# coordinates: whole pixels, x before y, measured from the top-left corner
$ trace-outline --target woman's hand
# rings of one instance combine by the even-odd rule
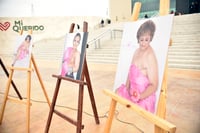
[[[134,90],[131,94],[131,97],[132,101],[137,102],[140,100],[140,93],[138,91]]]

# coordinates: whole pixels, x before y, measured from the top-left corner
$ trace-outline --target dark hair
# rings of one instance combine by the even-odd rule
[[[29,40],[31,40],[31,35],[27,35],[25,39],[26,41],[29,37]]]
[[[74,40],[76,37],[80,37],[80,41],[81,39],[81,35],[82,34],[78,33],[74,36]]]
[[[149,33],[151,37],[151,41],[152,41],[156,28],[155,23],[151,20],[147,20],[149,21],[144,22],[139,28],[137,32],[137,40],[139,41],[140,36],[144,34],[145,33]]]

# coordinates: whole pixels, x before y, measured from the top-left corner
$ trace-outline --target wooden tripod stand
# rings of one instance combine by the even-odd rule
[[[43,83],[39,72],[35,61],[33,55],[34,54],[31,54],[31,58],[29,68],[22,68],[14,67],[10,67],[10,71],[9,78],[8,80],[6,89],[3,101],[2,107],[0,111],[0,125],[2,122],[3,118],[6,105],[7,101],[7,100],[11,100],[22,104],[26,104],[26,110],[27,118],[26,122],[27,128],[26,127],[27,133],[31,132],[30,131],[30,112],[31,100],[30,102],[31,98],[30,96],[31,90],[30,92],[31,88],[31,74],[32,70],[31,63],[31,61],[34,67],[39,80],[43,91],[46,99],[48,103],[49,107],[50,105],[50,101],[47,94]],[[9,97],[8,95],[9,93],[10,85],[12,82],[12,80],[13,74],[15,70],[23,71],[27,71],[27,100],[24,101],[24,99],[22,100],[17,99]]]
[[[19,98],[21,101],[23,99],[16,86],[13,80],[11,80],[11,83],[13,87]],[[1,59],[0,57],[0,64],[5,73],[8,78],[9,78],[9,74],[2,60]]]
[[[81,79],[79,80],[75,80],[71,78],[60,76],[62,75],[53,75],[53,77],[57,78],[57,81],[51,106],[45,130],[45,133],[48,133],[50,126],[53,114],[54,113],[56,114],[65,120],[76,126],[76,131],[77,133],[81,133],[81,131],[84,127],[84,125],[82,125],[82,115],[83,103],[83,99],[84,85],[87,85],[91,102],[92,107],[95,119],[96,124],[100,124],[97,111],[94,97],[91,83],[88,68],[85,54],[84,56],[83,67],[83,71],[81,75]],[[78,121],[76,121],[69,117],[63,114],[57,110],[55,110],[55,107],[58,94],[61,82],[61,80],[65,80],[79,84],[79,90],[78,103],[77,120]],[[83,31],[83,32],[87,32],[87,22],[84,22]],[[75,24],[73,23],[72,22],[69,33],[72,33],[74,29]],[[84,81],[84,77],[86,78],[86,82]]]
[[[104,93],[109,96],[111,97],[111,101],[110,106],[108,117],[104,131],[104,133],[109,133],[111,128],[112,122],[114,116],[117,103],[119,103],[129,109],[135,112],[145,119],[149,121],[151,123],[155,125],[155,129],[154,132],[157,133],[167,133],[165,132],[171,133],[175,133],[176,129],[176,126],[173,124],[164,119],[165,118],[166,108],[166,98],[167,80],[167,63],[166,63],[163,80],[162,83],[160,95],[158,103],[158,108],[155,116],[154,114],[153,114],[137,106],[128,100],[124,98],[123,98],[115,93],[108,90],[104,90]],[[169,0],[160,0],[160,6],[161,12],[160,10],[160,15],[165,15],[168,13],[169,5]],[[134,7],[133,14],[133,21],[136,21],[138,18],[141,6],[141,4],[140,2],[136,2]]]

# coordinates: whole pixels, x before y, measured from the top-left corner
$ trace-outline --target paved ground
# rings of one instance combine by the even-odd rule
[[[168,74],[167,103],[166,119],[177,126],[177,133],[200,133],[200,96],[200,71],[169,69]],[[100,117],[100,125],[96,125],[93,117],[91,117],[92,113],[89,97],[86,88],[84,95],[84,104],[83,123],[85,126],[83,133],[102,133],[105,125],[106,119],[105,115],[109,108],[110,102],[111,99],[102,92],[103,89],[112,89],[115,77],[116,65],[108,64],[96,64],[88,63],[89,70],[99,115]],[[32,86],[31,95],[32,99],[31,114],[31,133],[40,133],[44,132],[49,110],[48,105],[40,101],[45,101],[45,99],[36,75],[34,71],[32,74]],[[116,116],[114,118],[111,132],[116,133],[127,132],[125,133],[133,132],[140,133],[142,130],[146,133],[153,132],[153,125],[144,120],[133,112],[128,110],[118,104]],[[0,128],[0,133],[13,133],[11,132],[20,133],[25,132],[26,122],[25,123],[26,115],[25,116],[26,110],[24,105],[14,103],[9,101],[6,106],[4,118]],[[62,105],[62,107],[56,107],[71,116],[76,118],[75,110],[77,107],[77,90],[78,86],[67,82],[62,82],[62,86],[57,105]],[[56,79],[52,77],[52,74],[57,74],[60,62],[55,60],[36,60],[38,67],[50,99],[52,99],[53,92],[55,87]],[[55,115],[52,121],[50,131],[52,133],[58,133],[67,132],[71,133],[75,132],[75,127],[67,122],[66,122]],[[20,72],[15,72],[14,79],[22,95],[26,98],[26,73]],[[2,101],[7,79],[1,69],[0,74],[0,82],[1,86],[0,91],[0,104]],[[10,94],[16,96],[16,94],[11,87]],[[4,58],[6,65],[9,61],[9,59]]]

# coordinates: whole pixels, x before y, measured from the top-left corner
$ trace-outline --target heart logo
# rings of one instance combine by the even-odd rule
[[[5,22],[4,24],[0,23],[0,30],[5,31],[10,27],[10,22]]]

